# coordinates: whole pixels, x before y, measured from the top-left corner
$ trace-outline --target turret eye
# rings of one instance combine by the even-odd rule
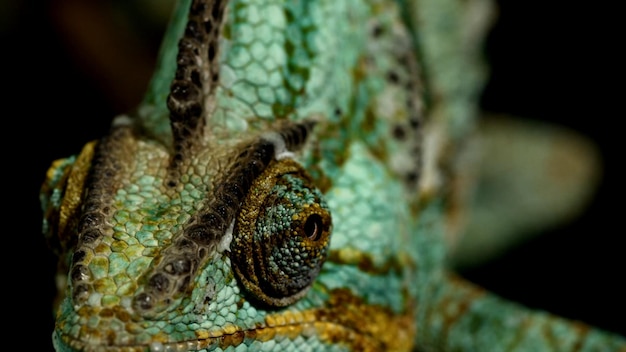
[[[249,300],[258,302],[271,307],[284,307],[297,301],[305,295],[313,283],[327,257],[332,226],[330,210],[320,191],[301,165],[288,157],[277,161],[272,161],[264,172],[254,180],[243,202],[233,229],[233,236],[230,246],[230,261],[235,276],[247,294]]]

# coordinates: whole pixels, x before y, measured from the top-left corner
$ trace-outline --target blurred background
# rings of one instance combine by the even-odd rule
[[[3,246],[3,266],[6,278],[2,284],[4,316],[13,331],[6,335],[27,350],[51,351],[50,337],[53,326],[51,304],[54,288],[55,263],[41,234],[41,214],[38,197],[39,187],[52,160],[77,153],[85,143],[105,133],[113,116],[133,108],[139,102],[151,73],[162,30],[171,6],[171,1],[86,1],[71,0],[13,1],[1,0],[0,5],[0,26],[2,74],[2,110],[4,155],[3,178],[5,193],[5,242]],[[510,299],[626,335],[626,308],[624,232],[624,208],[623,133],[616,122],[625,115],[617,106],[617,83],[616,57],[618,22],[610,20],[611,9],[587,3],[499,0],[499,17],[487,42],[486,57],[491,67],[491,77],[480,103],[487,112],[510,114],[564,125],[585,135],[595,143],[602,155],[603,169],[600,186],[590,206],[577,220],[534,238],[489,263],[464,270],[462,275]]]

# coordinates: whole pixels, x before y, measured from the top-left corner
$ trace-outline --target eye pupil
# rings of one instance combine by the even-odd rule
[[[314,241],[319,239],[321,237],[323,224],[321,216],[318,214],[311,214],[307,219],[304,225],[304,232],[309,239]]]

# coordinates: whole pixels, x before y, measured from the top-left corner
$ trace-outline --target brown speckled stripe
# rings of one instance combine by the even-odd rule
[[[226,1],[215,0],[208,3],[201,1],[193,1],[190,8],[189,17],[183,36],[178,43],[177,67],[167,100],[167,106],[170,111],[170,120],[173,137],[174,154],[172,158],[170,167],[171,177],[167,184],[171,187],[176,186],[180,172],[179,168],[193,151],[194,146],[198,145],[203,137],[203,129],[205,125],[207,116],[211,111],[212,101],[219,78],[218,51],[219,34],[225,11]]]
[[[214,188],[209,192],[207,204],[184,225],[182,231],[175,235],[170,245],[163,250],[155,260],[153,269],[147,274],[143,291],[136,295],[133,302],[133,307],[144,316],[151,316],[168,308],[172,298],[186,292],[194,275],[207,259],[217,251],[239,211],[242,203],[255,179],[266,169],[269,164],[283,148],[287,151],[298,151],[304,144],[314,124],[311,120],[296,124],[289,123],[280,124],[275,130],[259,137],[251,143],[240,148],[231,161],[226,162],[228,166],[222,174],[217,176]]]
[[[83,303],[93,289],[91,285],[91,274],[85,262],[104,236],[110,235],[110,227],[105,220],[110,216],[113,210],[111,206],[115,194],[123,182],[125,163],[131,161],[128,156],[133,155],[134,145],[131,127],[123,125],[112,128],[110,134],[101,139],[96,145],[89,172],[85,184],[80,220],[77,227],[78,241],[72,257],[72,265],[70,273],[70,278],[73,289],[73,299],[75,304]]]

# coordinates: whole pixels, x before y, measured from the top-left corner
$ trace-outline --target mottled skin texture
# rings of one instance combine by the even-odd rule
[[[43,187],[44,230],[59,254],[59,305],[53,340],[57,351],[281,350],[376,351],[517,351],[626,351],[624,338],[507,302],[449,273],[448,251],[456,241],[470,174],[463,170],[465,150],[476,120],[476,102],[485,74],[478,55],[490,14],[490,2],[482,0],[404,1],[231,1],[179,1],[164,41],[158,66],[143,103],[134,111],[115,119],[107,136],[86,145],[79,155],[53,162]]]

